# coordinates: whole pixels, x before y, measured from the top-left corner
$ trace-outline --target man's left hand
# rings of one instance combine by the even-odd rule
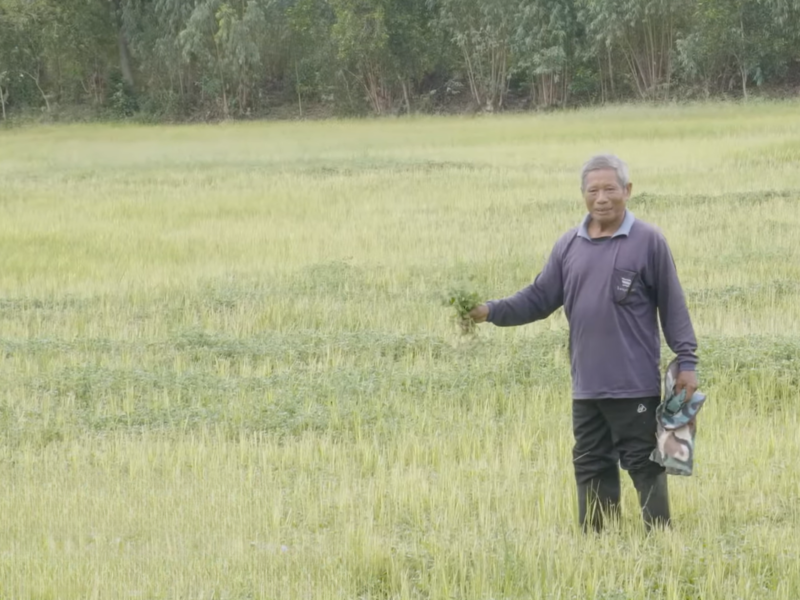
[[[684,402],[689,402],[696,391],[698,386],[696,375],[695,371],[681,371],[678,376],[675,385],[675,393],[680,394],[685,388],[686,392]]]

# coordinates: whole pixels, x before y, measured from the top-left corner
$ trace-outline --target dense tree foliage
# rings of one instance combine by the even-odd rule
[[[90,107],[89,114],[138,115],[167,119],[265,116],[280,111],[302,115],[313,109],[338,114],[388,114],[440,110],[501,110],[507,107],[550,107],[636,99],[651,100],[722,95],[748,96],[756,89],[791,89],[800,76],[800,0],[0,0],[0,104],[3,116],[35,110],[50,113],[77,107]]]

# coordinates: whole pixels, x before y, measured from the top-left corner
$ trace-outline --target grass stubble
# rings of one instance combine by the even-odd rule
[[[798,385],[800,357],[800,118],[796,103],[653,108],[626,107],[546,116],[183,127],[65,126],[3,132],[0,153],[0,290],[0,598],[395,598],[796,599],[800,594]],[[577,170],[591,152],[613,150],[629,161],[634,182],[633,212],[665,230],[675,255],[701,344],[701,388],[711,397],[700,418],[696,475],[670,481],[675,529],[662,535],[643,536],[632,486],[624,479],[624,521],[602,536],[581,537],[575,526],[566,324],[562,313],[525,328],[456,327],[442,292],[460,306],[512,293],[532,281],[558,235],[582,217]]]

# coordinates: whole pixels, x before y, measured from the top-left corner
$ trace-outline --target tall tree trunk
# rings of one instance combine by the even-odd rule
[[[616,97],[614,80],[613,63],[611,53],[611,49],[606,45],[608,61],[609,69],[609,79],[611,91],[611,98],[613,101]]]
[[[6,111],[5,107],[6,93],[2,86],[0,84],[0,104],[2,107],[2,116],[4,122],[6,119]]]
[[[101,104],[101,80],[99,75],[100,71],[98,64],[97,57],[95,57],[94,66],[94,70],[92,76],[92,85],[91,87],[93,95],[95,107]]]
[[[748,98],[747,85],[747,71],[742,62],[742,66],[740,67],[742,87],[743,97],[746,102]]]
[[[400,82],[406,106],[406,112],[409,116],[411,113],[411,106],[408,91],[408,87],[406,81],[402,77],[398,75],[398,78]]]
[[[35,75],[29,72],[22,72],[29,76],[34,82],[41,95],[45,102],[48,114],[51,110],[48,97],[44,90],[40,84],[40,75],[39,68],[37,65],[37,70]]]
[[[666,36],[666,41],[664,46],[666,49],[666,67],[667,71],[666,76],[666,81],[665,100],[668,102],[671,94],[672,75],[673,65],[670,50],[673,46],[674,35],[672,18],[672,14],[670,11],[670,17],[668,21]]]
[[[134,87],[134,80],[131,65],[131,58],[126,36],[125,36],[122,19],[122,9],[120,0],[114,0],[114,4],[116,16],[116,20],[118,31],[118,43],[120,58],[120,67],[123,79],[126,84],[132,88]]]
[[[740,8],[740,29],[742,45],[742,56],[740,61],[739,59],[739,65],[741,74],[743,95],[745,102],[748,98],[747,89],[747,73],[748,71],[746,61],[747,56],[746,47],[746,41],[742,11]]]
[[[463,52],[467,69],[468,78],[472,95],[479,107],[482,107],[482,101],[476,80],[475,73],[469,53],[465,45],[462,45]]]
[[[376,74],[370,62],[366,62],[363,68],[363,75],[361,78],[367,95],[373,107],[374,112],[378,115],[383,114],[383,104],[381,94],[381,87],[380,74]]]
[[[303,112],[301,90],[300,83],[299,70],[297,60],[295,60],[295,85],[298,98],[299,111],[299,115],[302,120],[303,117]]]
[[[223,99],[223,106],[224,118],[227,119],[229,118],[229,108],[228,104],[226,88],[226,84],[222,67],[222,63],[219,49],[219,45],[215,39],[214,41],[216,53],[217,60],[218,72],[220,79],[222,91]]]
[[[597,55],[598,70],[599,76],[601,99],[601,104],[605,105],[606,101],[606,95],[605,74],[602,62],[599,51]]]
[[[126,38],[124,33],[121,28],[118,35],[120,55],[120,66],[124,82],[133,89],[134,86],[134,80],[132,71],[130,54]]]

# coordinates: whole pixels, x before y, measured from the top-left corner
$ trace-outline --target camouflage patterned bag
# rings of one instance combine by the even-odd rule
[[[694,446],[696,430],[696,417],[706,399],[705,395],[697,391],[687,403],[685,390],[675,395],[675,384],[679,370],[677,360],[673,360],[666,370],[664,382],[664,399],[656,410],[657,430],[657,445],[649,458],[666,468],[667,475],[691,476],[694,462]]]

